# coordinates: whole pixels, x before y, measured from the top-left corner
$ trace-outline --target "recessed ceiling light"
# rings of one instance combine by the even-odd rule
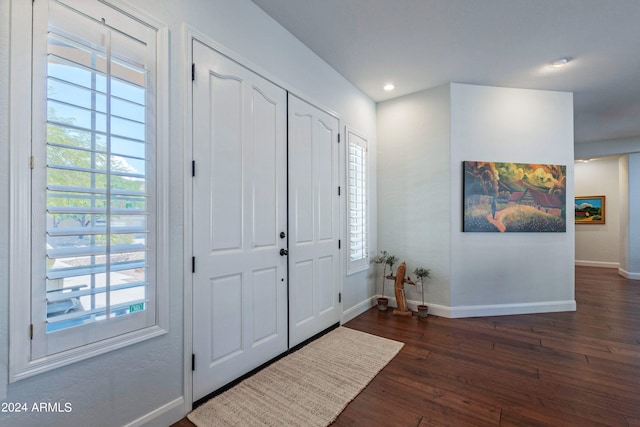
[[[393,84],[389,83],[387,84],[382,88],[386,91],[391,91],[395,89],[395,86]]]
[[[573,60],[573,58],[571,57],[563,57],[558,59],[557,59],[549,63],[549,66],[556,68],[562,67],[567,65],[567,64]]]

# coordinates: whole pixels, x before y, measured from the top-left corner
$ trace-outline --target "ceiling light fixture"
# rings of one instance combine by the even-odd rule
[[[573,60],[573,59],[574,58],[566,56],[568,57],[563,57],[550,62],[549,66],[556,68],[562,67],[567,65],[567,64]]]
[[[393,84],[389,83],[387,84],[382,88],[386,91],[391,91],[395,89],[395,86]]]

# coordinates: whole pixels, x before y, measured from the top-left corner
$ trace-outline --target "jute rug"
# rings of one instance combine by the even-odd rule
[[[199,427],[224,426],[326,426],[333,422],[351,400],[355,398],[377,374],[400,350],[405,344],[343,327],[339,327],[295,352],[274,363],[197,408],[187,418]]]

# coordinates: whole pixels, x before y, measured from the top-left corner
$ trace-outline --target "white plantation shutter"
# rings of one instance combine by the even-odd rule
[[[367,164],[368,159],[367,152],[367,140],[361,135],[347,127],[348,163],[348,238],[348,273],[360,271],[369,267],[368,244],[368,213],[367,190],[368,185]]]
[[[34,85],[46,84],[46,109],[42,132],[33,130],[43,138],[34,138],[33,223],[33,327],[35,332],[33,357],[40,357],[130,332],[155,324],[156,206],[155,154],[156,140],[156,44],[157,30],[132,17],[101,3],[76,0],[52,1],[48,2],[46,40],[33,39],[46,53],[45,83],[34,80]]]

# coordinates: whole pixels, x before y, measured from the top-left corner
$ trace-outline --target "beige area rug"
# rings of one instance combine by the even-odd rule
[[[326,426],[333,422],[349,403],[403,347],[402,343],[343,327],[339,327],[295,352],[274,363],[197,408],[187,418],[199,427],[220,426]]]

